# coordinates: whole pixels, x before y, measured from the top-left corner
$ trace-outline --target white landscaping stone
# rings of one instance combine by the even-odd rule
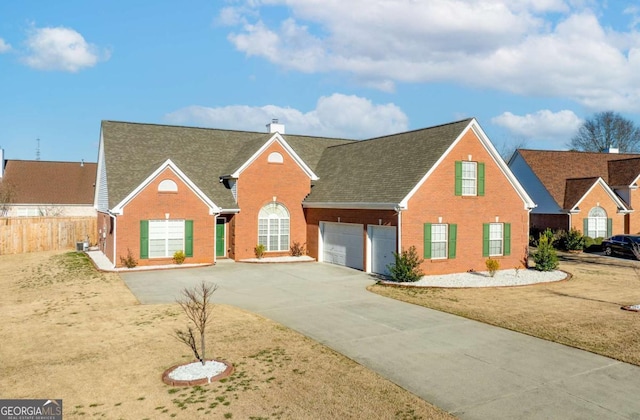
[[[173,380],[186,381],[190,381],[199,379],[208,378],[210,383],[212,377],[218,375],[226,370],[227,366],[226,364],[216,361],[206,361],[204,366],[201,362],[195,362],[177,367],[173,371],[168,374],[168,377]]]
[[[447,287],[452,288],[475,287],[489,287],[526,285],[563,280],[567,277],[567,273],[557,270],[547,272],[543,272],[532,269],[519,269],[516,276],[516,269],[498,270],[492,278],[488,272],[481,272],[461,273],[442,275],[428,275],[415,282],[404,283],[388,282],[394,284],[400,284],[409,286],[426,287]]]

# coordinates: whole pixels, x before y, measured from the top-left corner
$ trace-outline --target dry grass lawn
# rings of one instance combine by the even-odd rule
[[[190,350],[171,336],[174,328],[185,327],[186,319],[176,304],[140,306],[117,275],[96,272],[83,254],[69,253],[42,253],[0,257],[0,388],[2,398],[63,398],[64,418],[146,419],[179,418],[287,419],[324,419],[347,418],[385,419],[454,418],[352,361],[307,338],[264,318],[227,306],[216,306],[207,344],[208,356],[230,361],[237,368],[232,376],[220,382],[198,387],[170,387],[161,382],[161,372],[174,364],[193,360]]]
[[[588,254],[573,255],[560,253],[560,268],[574,276],[566,281],[518,287],[452,289],[430,288],[404,288],[375,285],[368,288],[373,292],[393,298],[447,312],[593,352],[640,366],[640,313],[621,310],[621,306],[640,304],[640,262],[615,258],[605,258]]]

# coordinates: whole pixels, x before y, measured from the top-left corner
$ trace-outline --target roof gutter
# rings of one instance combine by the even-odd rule
[[[333,209],[360,209],[383,210],[389,210],[398,211],[398,209],[407,209],[398,203],[383,203],[361,202],[302,202],[303,208]]]

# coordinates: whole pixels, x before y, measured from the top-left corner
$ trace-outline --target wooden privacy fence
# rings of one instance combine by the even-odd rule
[[[90,244],[95,244],[97,240],[97,217],[20,217],[18,218],[0,218],[0,255],[54,250],[75,249],[77,242],[84,242],[88,239]]]

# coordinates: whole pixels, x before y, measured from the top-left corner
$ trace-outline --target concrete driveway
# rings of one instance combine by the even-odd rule
[[[219,288],[214,297],[215,302],[234,305],[274,320],[324,344],[371,369],[424,399],[463,419],[599,419],[640,418],[640,367],[452,315],[385,298],[365,291],[365,287],[375,281],[368,275],[355,270],[322,263],[274,264],[249,264],[221,262],[216,266],[204,268],[120,273],[123,279],[142,304],[173,302],[183,288],[197,283],[202,279],[218,284]]]

